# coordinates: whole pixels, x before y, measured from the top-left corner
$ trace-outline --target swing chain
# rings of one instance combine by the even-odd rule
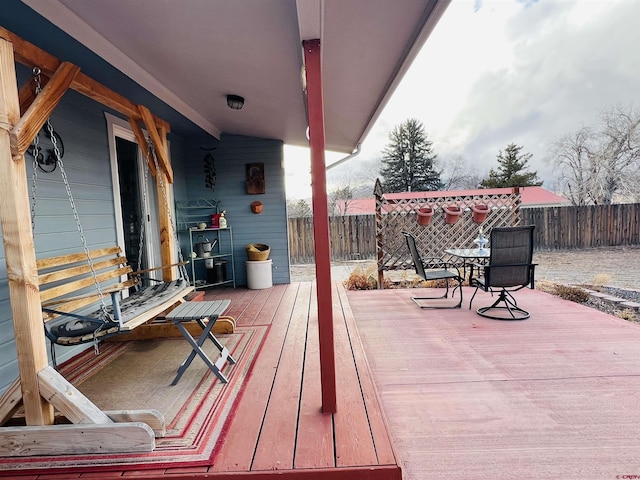
[[[148,181],[148,160],[144,164],[143,172],[142,207],[138,251],[137,266],[137,270],[143,270],[142,263],[146,224],[147,223],[148,207],[147,193]]]
[[[99,298],[102,312],[105,320],[113,321],[113,319],[107,308],[102,290],[99,282],[97,276],[88,246],[88,245],[73,196],[71,191],[69,182],[62,160],[59,156],[59,150],[57,149],[55,137],[52,135],[52,140],[61,175],[68,197],[72,210],[78,232],[79,232],[82,245],[94,282]],[[47,128],[52,130],[49,120],[47,120]]]
[[[77,229],[79,233],[83,248],[99,298],[104,320],[113,321],[112,315],[108,311],[102,290],[100,286],[91,256],[89,250],[88,245],[80,220],[75,202],[70,187],[69,181],[65,171],[60,151],[57,144],[57,139],[54,134],[54,130],[49,118],[46,119],[45,126],[51,137],[51,141],[64,185],[72,210]],[[36,185],[37,176],[36,172],[37,168],[37,157],[38,151],[34,150],[34,157],[33,179],[34,183],[32,190],[34,197],[32,204],[32,229],[36,229],[34,221],[35,215],[35,197],[37,188]],[[40,68],[34,66],[33,70],[34,80],[36,84],[36,95],[41,92]],[[38,134],[34,139],[34,146],[38,145]],[[103,327],[99,327],[94,334],[98,332]]]
[[[37,182],[38,156],[40,153],[40,149],[39,138],[40,132],[38,131],[33,140],[33,148],[34,146],[33,154],[32,177],[32,186],[31,219],[32,233],[35,238],[35,221],[36,211],[37,189]],[[38,67],[34,67],[32,71],[35,84],[35,92],[36,96],[40,93],[41,89],[40,69]]]

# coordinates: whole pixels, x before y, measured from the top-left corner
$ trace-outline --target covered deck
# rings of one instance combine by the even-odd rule
[[[177,445],[178,441],[158,439],[156,450],[150,454],[54,457],[0,459],[0,477],[42,479],[113,478],[122,476],[143,479],[256,478],[368,480],[402,478],[400,465],[394,449],[344,289],[336,283],[333,288],[333,300],[337,394],[337,413],[322,413],[315,282],[302,282],[262,290],[220,289],[208,291],[205,300],[231,298],[231,304],[226,313],[236,319],[236,333],[253,339],[245,343],[238,341],[232,351],[238,363],[224,369],[229,375],[230,382],[221,388],[213,379],[213,386],[194,390],[193,396],[202,395],[201,406],[210,410],[205,414],[194,413],[189,422],[205,425],[186,428],[195,430],[189,446]],[[125,397],[120,406],[110,390],[114,376],[121,378],[128,373],[116,371],[121,347],[105,344],[100,355],[114,358],[94,374],[101,379],[88,380],[92,352],[68,366],[65,375],[92,401],[101,406],[100,396],[108,396],[111,409],[127,408]],[[196,359],[185,375],[212,377],[201,360]],[[139,347],[138,360],[129,363],[129,369],[143,368],[144,356],[152,354],[151,347]],[[157,387],[168,396],[192,384],[184,377],[176,387]],[[165,360],[168,371],[174,372],[183,358],[176,355]],[[136,385],[122,386],[123,397],[143,384],[144,380],[139,373]],[[167,418],[169,438],[175,420]],[[222,334],[219,339],[224,343],[235,341]],[[167,386],[172,381],[173,373],[166,376]],[[172,343],[187,344],[181,338]],[[91,383],[103,385],[92,390]]]
[[[251,365],[240,363],[229,370],[231,381],[217,394],[222,400],[238,389],[239,393],[231,402],[222,402],[210,411],[217,428],[211,430],[210,449],[202,459],[162,464],[153,459],[158,452],[137,457],[135,464],[77,465],[54,466],[54,459],[41,458],[50,468],[13,470],[8,461],[0,465],[0,476],[22,479],[134,478],[147,479],[248,478],[317,479],[439,479],[462,475],[476,479],[538,478],[549,479],[615,478],[639,473],[640,443],[635,432],[640,421],[636,399],[640,386],[640,358],[637,353],[640,336],[639,325],[535,290],[518,291],[518,301],[533,314],[525,321],[498,321],[480,317],[467,308],[446,310],[420,310],[410,299],[415,290],[345,291],[341,284],[333,284],[338,394],[338,411],[334,414],[321,414],[314,282],[302,282],[260,290],[229,289],[209,291],[206,299],[231,298],[230,314],[236,318],[239,332],[260,329],[265,331]],[[474,308],[490,302],[490,295],[481,291],[474,301]],[[181,358],[166,358],[174,370]],[[192,364],[194,375],[202,362]],[[471,289],[465,288],[465,299],[470,298]]]

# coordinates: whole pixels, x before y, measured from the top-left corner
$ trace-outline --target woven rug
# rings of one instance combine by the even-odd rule
[[[229,380],[227,384],[221,383],[199,357],[195,358],[176,386],[170,386],[178,367],[191,350],[189,344],[183,338],[101,344],[99,356],[94,355],[93,349],[87,350],[63,365],[59,371],[87,397],[102,410],[158,409],[166,418],[167,432],[165,437],[157,438],[154,452],[142,454],[78,455],[70,456],[46,456],[0,459],[0,477],[6,476],[8,471],[36,471],[44,468],[65,471],[70,467],[77,467],[81,472],[84,465],[94,471],[97,465],[109,470],[120,470],[211,465],[210,459],[239,398],[267,332],[267,327],[238,327],[234,334],[219,336],[220,341],[228,348],[237,363],[225,365],[223,371]],[[207,341],[203,347],[213,360],[217,350],[211,341]]]

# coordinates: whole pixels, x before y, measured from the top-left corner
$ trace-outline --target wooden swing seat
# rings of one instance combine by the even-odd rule
[[[181,279],[140,288],[126,298],[120,299],[122,293],[139,284],[141,274],[172,267],[166,266],[134,272],[120,248],[116,247],[92,250],[89,254],[92,260],[95,279],[84,252],[41,259],[37,261],[38,275],[45,330],[50,340],[60,345],[74,345],[130,331],[148,322],[178,303],[182,302],[187,294],[194,290],[187,280]],[[103,324],[100,319],[103,312],[95,281],[99,283],[108,312],[115,316],[115,321]],[[75,333],[72,328],[66,329],[70,334],[60,334],[61,327],[76,322],[80,325]],[[95,325],[88,334],[82,325]]]

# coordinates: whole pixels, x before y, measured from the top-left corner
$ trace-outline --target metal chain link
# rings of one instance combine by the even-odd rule
[[[80,220],[77,209],[70,187],[68,178],[66,174],[54,130],[49,118],[45,121],[45,127],[50,136],[55,156],[72,210],[78,232],[79,232],[83,248],[99,298],[103,315],[105,320],[113,321],[113,317],[108,311],[100,284],[94,266],[89,250],[87,242]],[[37,159],[40,152],[39,141],[39,131],[34,140],[34,160],[32,178],[33,183],[32,188],[32,194],[33,198],[31,210],[32,216],[32,229],[35,233],[35,212],[37,189]],[[42,91],[40,74],[42,73],[38,67],[34,67],[32,71],[36,85],[35,93],[37,95]],[[94,337],[102,329],[101,325],[94,333]]]
[[[36,214],[37,192],[37,173],[38,165],[37,160],[40,153],[39,137],[40,133],[39,130],[33,141],[33,154],[32,177],[31,200],[31,219],[32,233],[35,239],[35,220]],[[35,92],[36,96],[40,93],[41,89],[40,69],[35,66],[32,70],[33,77],[36,84]]]
[[[142,204],[142,209],[140,227],[139,243],[138,247],[137,270],[142,270],[142,262],[144,242],[144,235],[146,227],[146,218],[148,210],[147,188],[148,180],[148,158],[145,162],[143,172]],[[148,148],[147,157],[150,155],[149,149]]]
[[[113,317],[108,311],[100,284],[95,270],[93,261],[91,257],[88,245],[73,196],[70,188],[70,184],[67,176],[57,143],[56,137],[53,133],[53,128],[50,121],[46,120],[46,127],[50,134],[56,158],[72,210],[77,229],[79,233],[84,252],[90,269],[99,298],[104,319],[113,321]]]

